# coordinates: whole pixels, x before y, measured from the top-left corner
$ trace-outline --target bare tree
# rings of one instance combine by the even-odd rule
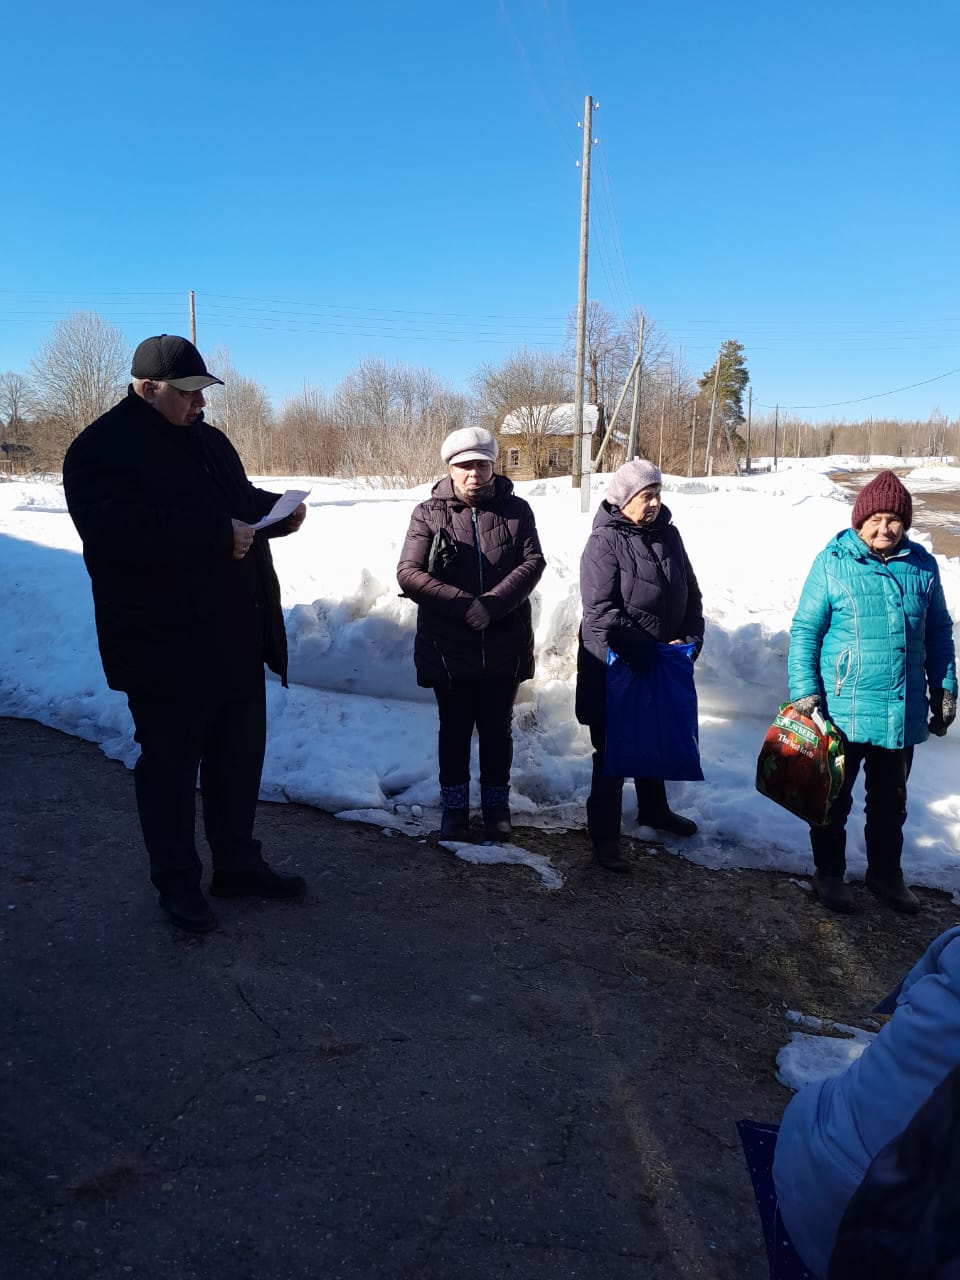
[[[211,386],[203,392],[209,407],[205,415],[212,423],[227,434],[239,454],[247,470],[262,475],[272,469],[272,438],[273,412],[268,393],[259,383],[237,372],[231,362],[229,351],[219,347],[210,358],[208,366],[215,375],[223,379],[224,386]]]
[[[587,305],[585,335],[585,369],[587,401],[604,409],[608,415],[618,398],[625,377],[636,353],[636,344],[627,327],[621,325],[616,315],[596,300],[590,300]],[[575,362],[577,314],[575,309],[568,317],[566,333],[571,364]]]
[[[499,365],[482,365],[472,379],[479,416],[492,432],[498,433],[506,417],[510,415],[530,466],[536,476],[545,474],[550,427],[557,407],[570,401],[573,394],[573,373],[565,357],[524,348],[510,355]]]
[[[18,373],[10,371],[0,375],[0,460],[0,465],[16,471],[32,469],[35,451],[32,439],[35,428],[35,408],[33,392],[27,379]]]
[[[343,454],[343,433],[337,426],[332,409],[322,389],[305,384],[301,392],[287,400],[282,406],[276,430],[275,466],[288,472],[332,477],[340,471]]]
[[[604,466],[615,466],[623,458],[636,396],[639,449],[640,454],[656,459],[660,446],[661,416],[664,420],[664,458],[672,450],[677,418],[681,415],[676,396],[685,383],[678,377],[671,383],[666,372],[670,361],[666,338],[658,329],[656,322],[637,306],[623,322],[596,301],[588,303],[585,348],[587,400],[599,406],[604,419],[608,421],[623,391],[624,383],[637,355],[641,332],[643,339],[639,370],[632,378],[623,401],[615,434],[608,444],[604,457]],[[573,362],[575,347],[575,313],[571,313],[567,327],[570,357]]]
[[[382,476],[384,483],[399,485],[421,482],[439,473],[439,447],[445,435],[463,423],[467,410],[466,398],[443,387],[438,378],[427,369],[402,365],[389,366],[379,358],[365,357],[334,391],[332,398],[333,414],[343,434],[342,473],[353,476]]]
[[[127,379],[129,360],[127,344],[120,331],[95,313],[77,312],[58,322],[31,365],[31,379],[36,392],[40,434],[44,453],[49,459],[44,466],[58,466],[67,447],[76,434],[115,403]]]
[[[350,418],[356,425],[383,430],[389,424],[398,400],[396,374],[381,357],[366,356],[361,359],[356,370],[351,372],[338,387],[335,395],[344,417]]]
[[[659,452],[660,424],[671,396],[670,388],[673,384],[671,357],[668,351],[667,341],[654,320],[640,308],[636,306],[624,322],[623,331],[629,338],[630,363],[636,356],[642,331],[642,349],[639,369],[628,392],[621,413],[622,423],[629,423],[633,415],[635,394],[637,398],[638,451],[641,456],[656,459]]]
[[[23,375],[9,371],[0,375],[0,423],[9,438],[16,438],[18,433],[35,413],[35,399],[31,385]]]

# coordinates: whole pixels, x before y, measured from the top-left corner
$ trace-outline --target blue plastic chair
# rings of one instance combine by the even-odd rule
[[[815,1280],[795,1250],[782,1221],[773,1180],[772,1167],[779,1126],[745,1120],[741,1120],[737,1125],[755,1196],[768,1258],[770,1280]]]

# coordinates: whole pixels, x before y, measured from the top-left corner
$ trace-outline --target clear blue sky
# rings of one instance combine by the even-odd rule
[[[725,338],[745,343],[756,403],[801,406],[859,399],[960,368],[960,126],[956,77],[960,8],[956,0],[812,0],[799,4],[645,3],[641,0],[417,0],[347,4],[94,1],[85,7],[56,1],[10,7],[4,18],[4,197],[0,203],[0,368],[23,372],[57,319],[76,309],[94,310],[115,322],[132,344],[153,331],[188,331],[187,290],[197,291],[200,347],[229,346],[234,365],[280,399],[307,381],[331,388],[365,353],[432,368],[454,386],[524,342],[558,348],[577,293],[580,120],[585,93],[596,99],[590,295],[619,313],[641,304],[699,374]],[[960,415],[960,372],[912,390],[803,416],[925,416],[934,408]]]

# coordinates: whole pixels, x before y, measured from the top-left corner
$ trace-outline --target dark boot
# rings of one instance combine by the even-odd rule
[[[464,842],[468,839],[469,825],[469,809],[449,808],[443,810],[441,818],[440,833],[440,839],[458,842]]]
[[[846,914],[854,913],[857,908],[851,889],[845,882],[845,813],[841,820],[822,827],[811,826],[809,833],[815,868],[813,879],[814,892],[821,904],[830,910]]]
[[[630,874],[631,870],[630,864],[624,859],[619,842],[607,844],[599,844],[594,847],[594,860],[602,869],[621,874]]]
[[[484,839],[493,842],[504,842],[510,840],[512,833],[511,815],[509,808],[483,808],[482,813],[484,828]]]
[[[813,883],[815,893],[820,903],[828,909],[839,913],[850,914],[856,911],[856,905],[852,891],[844,879],[842,874],[838,875],[825,874],[818,871],[814,874]]]
[[[440,839],[459,842],[465,842],[468,838],[469,814],[469,780],[463,783],[451,785],[441,785],[442,813],[440,831]]]
[[[668,805],[664,781],[659,779],[634,779],[637,794],[638,808],[637,819],[638,825],[647,826],[680,837],[688,837],[696,833],[698,829],[696,823],[671,811]]]
[[[679,837],[689,837],[696,833],[698,829],[697,825],[693,820],[672,812],[669,808],[642,824],[651,826],[660,831],[664,831]]]
[[[865,878],[866,888],[879,897],[899,913],[912,915],[920,913],[923,909],[920,901],[906,885],[902,875],[880,876],[874,871],[868,868]]]
[[[512,833],[511,817],[509,807],[509,785],[492,785],[481,782],[481,801],[485,840],[495,842],[509,841]]]

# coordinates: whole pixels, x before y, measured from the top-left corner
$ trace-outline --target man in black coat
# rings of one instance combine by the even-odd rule
[[[302,877],[281,875],[268,867],[252,834],[264,755],[266,728],[264,661],[286,683],[287,653],[279,588],[266,538],[296,532],[306,515],[302,503],[288,518],[259,531],[253,528],[270,510],[279,496],[252,486],[227,436],[203,422],[204,389],[216,383],[196,348],[183,337],[161,335],[144,340],[136,349],[127,397],[80,433],[64,457],[63,478],[68,508],[83,542],[84,560],[91,578],[100,651],[108,686],[126,693],[141,751],[135,770],[136,798],[154,885],[170,921],[189,932],[207,932],[217,923],[200,887],[202,868],[195,844],[195,790],[199,770],[205,832],[214,859],[211,892],[216,896],[300,897],[306,890]]]

